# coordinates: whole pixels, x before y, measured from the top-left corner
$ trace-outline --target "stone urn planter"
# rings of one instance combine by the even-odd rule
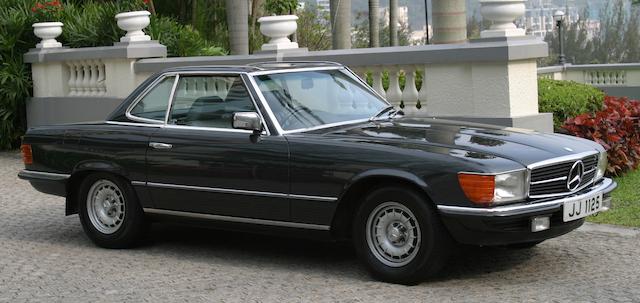
[[[59,22],[39,22],[32,25],[34,32],[36,36],[42,39],[40,43],[36,44],[36,48],[49,48],[62,47],[62,44],[55,39],[61,35],[63,23]]]
[[[148,17],[152,14],[148,11],[134,11],[130,12],[120,13],[115,16],[119,28],[127,32],[125,36],[121,37],[120,42],[126,42],[150,41],[151,37],[145,34],[142,30],[150,24],[150,17]]]
[[[258,21],[260,24],[260,30],[262,34],[270,38],[269,43],[263,44],[262,49],[268,51],[272,50],[293,49],[298,48],[298,44],[294,42],[291,42],[288,36],[294,33],[297,29],[297,23],[298,17],[294,15],[281,15],[277,16],[267,16],[259,18]]]
[[[492,26],[487,30],[481,31],[481,37],[484,38],[496,37],[519,36],[525,35],[525,29],[517,28],[513,21],[525,14],[525,0],[480,0],[481,7],[480,12],[483,18],[493,22]]]

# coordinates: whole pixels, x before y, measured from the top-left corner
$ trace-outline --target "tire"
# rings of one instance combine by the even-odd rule
[[[98,246],[106,248],[127,248],[135,245],[146,233],[148,225],[136,195],[129,183],[122,179],[106,173],[96,173],[88,176],[83,180],[78,197],[78,207],[80,220],[87,236]]]
[[[526,242],[520,243],[508,244],[506,247],[510,249],[529,249],[533,248],[539,244],[543,242],[544,241],[533,241],[531,242]]]
[[[453,240],[439,218],[433,206],[426,196],[406,186],[389,186],[372,191],[364,200],[356,214],[352,232],[354,245],[358,255],[374,278],[382,281],[401,284],[412,285],[434,276],[441,270],[446,263],[453,244]]]

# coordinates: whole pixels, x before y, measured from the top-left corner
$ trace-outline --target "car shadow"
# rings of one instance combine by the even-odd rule
[[[173,224],[155,224],[148,237],[138,249],[162,251],[166,248],[174,249],[179,248],[183,257],[192,259],[202,257],[203,262],[211,262],[210,257],[221,258],[226,262],[259,266],[292,268],[321,268],[335,275],[345,276],[365,281],[373,281],[357,258],[355,250],[349,242],[334,242],[242,232],[221,230]],[[536,257],[543,248],[521,249],[511,249],[504,247],[481,247],[458,245],[452,251],[450,260],[441,273],[429,281],[445,281],[455,279],[467,279],[492,273],[508,271]]]

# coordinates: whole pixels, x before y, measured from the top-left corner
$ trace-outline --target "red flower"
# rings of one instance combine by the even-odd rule
[[[32,12],[36,12],[37,11],[36,7],[32,7],[31,10]]]

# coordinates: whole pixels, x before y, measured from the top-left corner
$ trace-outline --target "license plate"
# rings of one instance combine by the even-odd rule
[[[584,198],[569,200],[564,202],[563,209],[563,221],[566,222],[575,220],[586,217],[590,215],[594,214],[600,211],[602,207],[602,193],[598,193],[591,196]]]

